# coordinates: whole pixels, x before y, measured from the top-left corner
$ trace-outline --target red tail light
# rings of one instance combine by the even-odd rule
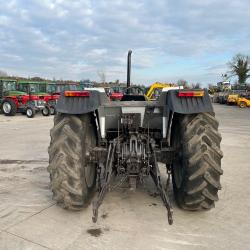
[[[200,97],[204,96],[204,91],[179,91],[178,93],[178,97]]]
[[[64,91],[64,96],[67,97],[88,97],[90,96],[90,92],[88,91]]]

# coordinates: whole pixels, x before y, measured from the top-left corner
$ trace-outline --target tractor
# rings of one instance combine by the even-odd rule
[[[54,127],[50,130],[51,140],[48,151],[49,155],[49,170],[53,199],[61,206],[66,209],[79,210],[85,207],[92,201],[93,214],[92,221],[96,222],[98,218],[98,210],[104,200],[105,195],[111,187],[126,185],[133,191],[147,179],[151,177],[167,210],[167,217],[169,225],[173,223],[173,213],[172,202],[168,195],[170,183],[172,183],[176,202],[183,209],[194,211],[207,210],[213,208],[215,203],[218,199],[218,192],[221,188],[220,178],[222,174],[221,161],[223,154],[220,148],[221,136],[218,130],[218,125],[207,89],[170,89],[163,91],[156,101],[147,101],[145,95],[134,93],[130,85],[131,71],[131,57],[132,51],[128,51],[127,61],[127,90],[120,102],[113,102],[109,100],[105,93],[85,90],[77,91],[64,91],[57,103],[57,113],[54,119]],[[159,163],[163,163],[166,172],[160,171]],[[114,185],[116,179],[118,184]]]
[[[47,111],[47,115],[55,115],[56,111],[56,103],[59,96],[52,93],[51,94],[51,89],[55,89],[52,87],[56,85],[55,83],[39,82],[35,84],[38,84],[39,90],[40,91],[35,94],[38,94],[40,98],[44,98],[43,99],[46,103],[46,104],[49,108],[50,109],[45,111]]]
[[[50,108],[50,113],[51,115],[55,115],[56,113],[56,104],[58,99],[60,95],[60,93],[57,93],[57,84],[55,83],[48,83],[46,86],[46,91],[47,95],[45,96],[45,100],[49,106]]]
[[[19,82],[15,80],[5,79],[1,79],[0,82],[0,105],[3,113],[7,116],[13,116],[17,113],[27,114],[25,115],[29,118],[33,118],[35,116],[36,112],[41,111],[43,115],[47,115],[49,113],[47,112],[48,108],[44,100],[39,97],[38,95],[34,95],[30,89],[30,88],[23,89],[19,88]]]
[[[38,111],[40,110],[44,116],[50,116],[50,115],[53,111],[54,110],[53,107],[50,107],[50,103],[51,97],[46,91],[46,87],[48,83],[44,82],[25,81],[19,81],[18,80],[17,85],[18,90],[22,91],[26,91],[28,93],[32,96],[37,96],[39,100],[38,102],[44,106],[40,109],[38,109]]]

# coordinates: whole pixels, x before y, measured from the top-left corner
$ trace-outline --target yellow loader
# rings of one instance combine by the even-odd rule
[[[152,101],[153,100],[157,100],[161,93],[163,88],[168,87],[173,87],[177,86],[177,85],[169,83],[164,83],[156,82],[154,83],[147,89],[146,94],[145,93],[147,99]]]

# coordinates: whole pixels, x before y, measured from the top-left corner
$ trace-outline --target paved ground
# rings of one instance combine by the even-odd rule
[[[135,193],[119,190],[109,193],[100,209],[100,217],[97,224],[91,224],[91,207],[79,212],[66,211],[53,204],[49,187],[49,178],[46,170],[48,158],[47,149],[49,142],[49,130],[52,126],[52,118],[38,116],[33,119],[28,119],[24,116],[19,116],[8,118],[0,116],[0,250],[26,250],[31,249],[40,250],[51,249],[55,250],[112,249],[250,249],[250,201],[249,197],[250,187],[249,183],[250,177],[250,109],[240,109],[236,107],[215,105],[216,113],[221,125],[220,130],[223,136],[222,147],[224,153],[223,164],[224,174],[222,178],[223,189],[220,193],[220,201],[216,204],[216,208],[208,212],[202,213],[194,213],[182,211],[174,205],[174,225],[169,226],[166,219],[166,212],[159,197],[154,198],[147,193],[153,184],[149,182],[145,192],[142,188]],[[172,190],[170,198],[173,202]]]

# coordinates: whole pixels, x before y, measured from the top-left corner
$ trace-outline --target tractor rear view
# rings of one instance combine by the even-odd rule
[[[105,93],[94,91],[65,91],[58,101],[57,106],[57,114],[54,119],[54,126],[51,131],[51,142],[49,148],[49,163],[48,170],[50,174],[51,184],[54,199],[58,204],[67,209],[79,210],[86,206],[93,197],[93,192],[97,193],[92,203],[93,209],[93,222],[97,222],[98,210],[113,179],[118,178],[121,183],[127,182],[132,190],[137,188],[148,176],[152,177],[161,198],[167,210],[169,224],[173,224],[173,211],[170,199],[167,194],[166,186],[163,182],[158,163],[163,163],[166,167],[167,181],[169,185],[171,176],[176,203],[183,209],[197,211],[210,209],[218,199],[218,192],[221,188],[220,177],[223,172],[221,168],[221,159],[223,155],[220,149],[221,136],[218,130],[218,126],[207,90],[188,90],[179,89],[163,91],[157,101],[146,101],[145,95],[136,95],[128,91],[120,102],[110,102]],[[128,53],[128,71],[127,84],[130,88],[130,73],[131,51]]]

